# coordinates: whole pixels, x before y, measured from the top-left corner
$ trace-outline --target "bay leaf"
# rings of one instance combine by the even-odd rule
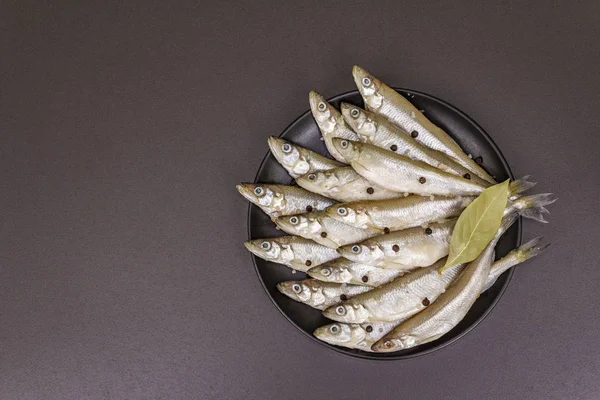
[[[447,268],[457,264],[469,262],[475,259],[494,237],[499,229],[506,205],[509,192],[509,179],[503,182],[490,187],[484,190],[460,215],[455,226],[450,240],[449,253],[446,263],[439,271],[441,273]]]

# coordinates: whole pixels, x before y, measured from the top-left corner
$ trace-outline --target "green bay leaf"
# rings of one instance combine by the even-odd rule
[[[457,264],[469,262],[475,259],[494,237],[499,229],[506,205],[509,192],[509,179],[499,184],[490,187],[484,190],[460,215],[455,226],[451,237],[448,257],[445,265],[438,271],[441,273],[447,268]]]

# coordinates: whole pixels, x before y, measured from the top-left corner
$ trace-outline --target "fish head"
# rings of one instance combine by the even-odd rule
[[[309,233],[312,226],[314,229],[314,224],[310,215],[312,213],[306,213],[308,214],[303,214],[287,216],[282,216],[274,219],[275,224],[285,232],[292,234],[301,236]]]
[[[383,255],[381,249],[377,246],[372,244],[367,241],[363,243],[359,243],[342,246],[337,249],[338,253],[343,257],[356,262],[365,264],[369,264],[380,259]]]
[[[375,121],[370,116],[368,112],[354,105],[346,103],[342,103],[341,106],[342,115],[347,123],[353,130],[362,136],[371,137],[376,133],[377,127]]]
[[[303,188],[318,193],[336,186],[340,182],[336,174],[335,169],[332,170],[312,172],[308,174],[302,176],[296,179],[296,183]]]
[[[361,331],[360,326],[352,326],[347,324],[333,323],[317,328],[313,333],[314,336],[321,340],[333,345],[352,346],[358,343],[364,339],[366,335],[361,335],[360,332]]]
[[[366,105],[366,108],[370,110],[377,110],[383,105],[383,97],[381,93],[381,90],[383,86],[382,82],[370,74],[367,70],[355,65],[352,72],[356,85]]]
[[[326,101],[324,97],[312,90],[309,95],[309,101],[312,114],[321,131],[327,133],[332,133],[337,127],[339,118],[341,117],[340,113],[330,104]]]
[[[351,302],[343,302],[329,307],[322,312],[324,316],[335,321],[349,323],[361,323],[366,322],[369,315],[368,311],[360,304],[354,304]]]
[[[310,166],[302,150],[299,146],[280,138],[272,136],[268,138],[268,144],[272,154],[287,170],[292,172],[297,175],[303,175],[309,172]]]
[[[372,345],[371,350],[375,352],[393,352],[413,347],[417,344],[415,337],[410,335],[393,336],[390,334],[388,334]]]
[[[322,264],[307,271],[308,275],[314,278],[322,281],[340,283],[350,283],[351,276],[347,278],[348,272],[346,268],[339,267],[327,264]]]
[[[271,187],[267,185],[250,183],[242,183],[235,186],[241,195],[254,204],[265,207],[269,207],[272,206],[276,198],[282,197],[282,194],[276,191]]]
[[[277,288],[281,293],[294,300],[301,302],[306,302],[310,299],[312,295],[312,291],[311,287],[302,281],[285,281],[277,284]]]
[[[269,260],[278,260],[281,256],[284,250],[284,246],[275,239],[256,239],[244,242],[245,247],[252,253],[264,259]]]
[[[371,226],[371,221],[370,217],[363,207],[361,207],[352,203],[346,203],[344,204],[338,204],[330,206],[325,209],[326,214],[332,218],[352,226],[363,229],[367,229]]]
[[[333,138],[332,141],[334,147],[349,163],[353,160],[358,158],[360,154],[360,142],[352,141],[347,139],[339,138]]]

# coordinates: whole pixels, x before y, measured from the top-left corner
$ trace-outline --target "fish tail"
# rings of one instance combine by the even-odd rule
[[[544,215],[549,213],[545,206],[549,205],[555,202],[557,198],[553,193],[544,193],[529,196],[525,196],[515,199],[512,204],[520,215],[526,218],[535,220],[539,222],[545,223],[549,222],[544,217]]]
[[[508,230],[516,221],[519,215],[519,213],[513,210],[503,216],[498,232],[496,235],[497,239],[498,238]]]
[[[538,183],[530,180],[530,175],[527,175],[515,180],[509,184],[509,193],[511,197],[522,193],[534,187]]]
[[[514,251],[518,254],[515,255],[520,263],[530,259],[540,254],[547,248],[550,246],[550,243],[545,243],[542,236],[535,238],[522,245]]]

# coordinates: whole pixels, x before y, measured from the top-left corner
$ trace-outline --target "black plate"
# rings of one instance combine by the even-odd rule
[[[295,280],[306,279],[306,274],[299,272],[293,273],[289,268],[252,256],[259,279],[275,305],[287,319],[311,339],[324,346],[348,355],[371,359],[405,359],[429,353],[448,345],[466,334],[485,318],[497,302],[505,290],[513,273],[512,269],[502,275],[493,287],[483,293],[460,324],[451,331],[436,341],[413,348],[393,353],[372,353],[330,345],[315,338],[312,333],[317,327],[333,322],[323,317],[320,311],[292,300],[277,291],[276,284],[285,280]],[[484,130],[465,114],[448,103],[429,95],[406,89],[396,89],[418,108],[425,111],[425,115],[433,122],[444,129],[460,144],[467,154],[477,157],[482,157],[484,168],[500,182],[508,178],[514,179],[512,173],[505,159],[496,145]],[[325,155],[329,154],[320,138],[320,131],[308,110],[281,133],[281,137]],[[250,239],[282,236],[282,232],[275,229],[275,226],[259,208],[250,204],[248,222]],[[267,153],[259,168],[254,182],[290,184],[293,180],[271,154]],[[496,248],[497,259],[520,245],[521,235],[521,220],[502,237]],[[363,107],[363,102],[357,90],[336,96],[329,101],[337,108],[341,102],[347,102]]]

